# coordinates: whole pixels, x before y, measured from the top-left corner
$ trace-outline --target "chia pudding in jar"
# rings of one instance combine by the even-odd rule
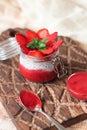
[[[22,34],[16,34],[16,39],[20,46],[21,50],[19,64],[19,68],[22,75],[26,78],[31,81],[38,82],[42,83],[50,81],[56,78],[58,73],[58,66],[61,64],[57,62],[59,61],[57,59],[56,61],[57,52],[59,47],[63,42],[63,40],[61,40],[57,41],[57,32],[55,32],[51,34],[50,35],[48,30],[44,28],[44,29],[39,30],[37,33],[33,31],[29,30],[26,31],[26,36],[25,36]]]
[[[48,56],[50,57],[45,57],[45,58],[40,60],[40,59],[30,56],[27,55],[23,53],[21,53],[20,58],[20,64],[19,66],[21,74],[28,79],[35,82],[47,82],[53,80],[55,77],[56,79],[56,72],[54,71],[54,67],[52,59],[53,56],[51,55]]]

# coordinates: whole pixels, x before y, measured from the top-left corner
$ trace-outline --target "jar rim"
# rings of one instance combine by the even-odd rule
[[[31,59],[40,61],[44,61],[46,59],[51,58],[52,60],[52,57],[56,56],[56,55],[58,51],[58,50],[55,51],[51,54],[43,56],[43,59],[41,59],[41,58],[29,55],[25,54],[21,49],[21,54],[26,56],[30,58]]]

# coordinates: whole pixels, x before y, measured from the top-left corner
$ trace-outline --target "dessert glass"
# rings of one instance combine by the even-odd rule
[[[19,68],[22,75],[29,80],[34,82],[38,82],[42,83],[50,81],[56,78],[56,77],[60,78],[65,75],[66,71],[65,70],[62,62],[60,58],[60,57],[57,56],[57,51],[52,54],[47,56],[42,57],[44,58],[39,58],[32,56],[27,55],[22,52],[21,51],[19,63]]]

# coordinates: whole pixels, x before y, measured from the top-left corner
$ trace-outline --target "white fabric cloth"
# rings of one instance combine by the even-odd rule
[[[80,42],[83,49],[87,51],[87,37],[86,39],[87,31],[87,0],[37,0],[20,0],[2,0],[4,1],[0,1],[0,32],[8,28],[15,27],[27,27],[36,31],[41,28],[45,27],[47,28],[52,32],[56,31],[59,32],[59,35],[62,35],[71,37]]]
[[[5,30],[9,28],[20,27],[24,27],[32,29],[36,31],[41,28],[48,28],[50,32],[54,32],[55,31],[59,32],[59,36],[60,35],[68,36],[77,40],[81,43],[82,48],[87,52],[87,10],[87,0],[28,0],[0,0],[0,33]],[[16,130],[15,126],[12,123],[8,115],[4,109],[1,103],[0,104],[0,129],[5,130]],[[82,122],[81,124],[76,125],[71,128],[71,130],[86,130],[87,128],[87,124],[86,122]],[[3,124],[2,122],[3,120]]]
[[[1,102],[0,103],[0,130],[17,130],[11,119],[8,115]]]

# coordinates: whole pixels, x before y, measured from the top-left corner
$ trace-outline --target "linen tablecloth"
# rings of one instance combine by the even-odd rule
[[[36,31],[41,28],[45,27],[49,29],[50,31],[51,32],[58,31],[60,36],[61,35],[68,36],[74,39],[79,41],[82,48],[87,52],[87,37],[86,39],[87,31],[87,1],[85,0],[60,0],[46,0],[48,1],[40,0],[30,0],[29,2],[26,0],[16,0],[12,1],[4,0],[2,1],[0,1],[0,32],[1,32],[9,28],[20,27],[26,27],[32,29]],[[16,130],[16,128],[11,119],[4,108],[1,102],[0,103],[0,129],[5,130]],[[71,129],[72,130],[86,130],[87,128],[87,121],[84,121],[80,123],[72,126]]]

